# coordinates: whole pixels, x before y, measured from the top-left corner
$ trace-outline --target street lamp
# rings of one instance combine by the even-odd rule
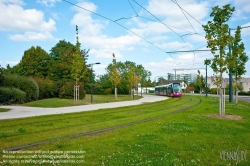
[[[102,64],[99,62],[95,63],[91,63],[90,66],[91,64],[91,81],[90,79],[91,83],[91,104],[93,101],[93,88],[92,84],[93,76],[93,65],[98,64]]]

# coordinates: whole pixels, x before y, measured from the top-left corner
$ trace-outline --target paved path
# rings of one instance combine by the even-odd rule
[[[91,111],[101,109],[109,108],[113,108],[127,106],[143,104],[143,103],[159,101],[167,99],[168,98],[163,96],[147,95],[143,95],[143,98],[142,98],[138,100],[128,101],[116,102],[99,104],[95,104],[76,106],[67,107],[53,108],[42,108],[34,107],[14,106],[0,106],[0,108],[7,108],[11,109],[10,111],[6,112],[0,112],[0,119],[9,119],[20,118],[38,116],[44,115],[55,114],[69,113],[76,112]]]

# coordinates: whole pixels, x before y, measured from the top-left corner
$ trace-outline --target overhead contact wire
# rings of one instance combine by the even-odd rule
[[[77,7],[89,12],[103,18],[115,23],[121,27],[125,29],[138,37],[150,44],[157,48],[165,53],[166,53],[165,50],[162,49],[156,45],[146,39],[139,35],[127,28],[116,21],[102,15],[95,12],[89,10],[78,5],[73,3],[66,0],[62,0],[65,2]],[[170,57],[174,60],[172,56],[170,54]],[[176,63],[175,60],[174,62]]]

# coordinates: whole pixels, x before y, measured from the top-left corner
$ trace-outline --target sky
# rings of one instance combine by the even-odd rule
[[[210,15],[212,8],[217,5],[221,7],[227,4],[234,6],[236,10],[228,22],[230,28],[250,26],[250,4],[248,0],[150,0],[44,0],[0,0],[0,65],[5,68],[8,63],[12,66],[19,63],[25,51],[33,46],[40,46],[48,53],[61,39],[74,44],[76,43],[76,33],[75,28],[78,24],[78,35],[81,45],[81,49],[90,49],[89,56],[87,63],[93,63],[100,62],[101,64],[92,66],[98,76],[107,73],[105,69],[112,61],[112,54],[114,53],[117,61],[123,62],[128,61],[134,62],[138,65],[143,65],[145,69],[152,73],[151,80],[155,80],[159,77],[167,77],[167,73],[174,73],[176,68],[176,73],[199,73],[196,71],[200,68],[201,74],[205,76],[205,71],[204,60],[214,58],[210,51],[190,52],[175,52],[179,51],[202,50],[208,50],[204,31],[202,26],[212,19]],[[242,37],[242,41],[245,45],[245,52],[249,58],[250,52],[250,28],[244,28],[241,33]],[[247,73],[242,77],[250,77],[250,59],[246,65]],[[214,75],[212,69],[208,66],[208,76]],[[231,29],[232,36],[235,31]],[[228,77],[226,72],[223,77]]]

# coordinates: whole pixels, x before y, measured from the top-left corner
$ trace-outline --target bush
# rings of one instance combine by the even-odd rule
[[[112,89],[111,88],[107,88],[106,90],[105,88],[104,94],[107,95],[112,93]]]
[[[217,94],[217,88],[211,88],[211,92],[210,90],[211,94]]]
[[[75,82],[66,82],[62,87],[60,90],[59,97],[60,98],[73,99],[74,97],[74,88]],[[83,83],[79,83],[80,88],[78,89],[80,90],[79,95],[79,99],[83,99],[85,97],[86,93],[86,91],[84,89]]]
[[[35,80],[39,87],[39,97],[38,97],[39,99],[50,98],[57,97],[56,93],[57,89],[54,82],[48,78],[44,79],[43,78],[35,77],[36,78],[32,78]]]
[[[0,103],[5,104],[22,103],[24,103],[26,98],[26,93],[16,88],[4,87],[0,87]]]
[[[237,93],[239,94],[237,95],[246,96],[250,96],[250,91],[246,92],[242,91]]]
[[[26,93],[26,97],[25,102],[34,101],[32,100],[37,100],[39,95],[39,88],[36,82],[32,79],[27,77],[14,75],[8,74],[7,74],[3,76],[5,76],[5,78],[3,84],[3,86],[7,87],[11,87],[19,89],[25,92]]]

